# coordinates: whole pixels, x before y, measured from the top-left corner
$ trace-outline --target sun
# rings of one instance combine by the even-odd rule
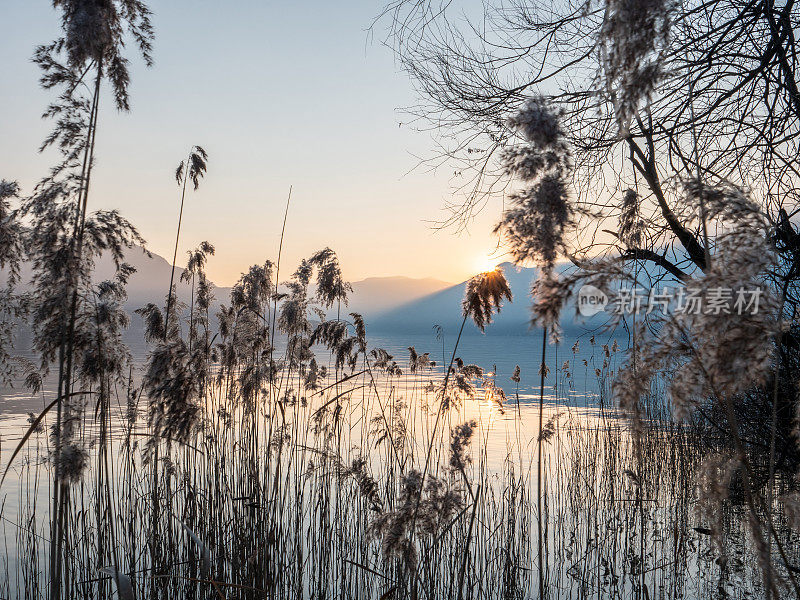
[[[473,270],[474,268],[475,273],[481,273],[493,271],[497,265],[497,260],[487,255],[479,255],[474,261]]]

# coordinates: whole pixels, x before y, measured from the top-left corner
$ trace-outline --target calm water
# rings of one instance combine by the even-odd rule
[[[450,427],[474,418],[479,427],[471,445],[476,477],[486,486],[487,504],[481,508],[479,536],[472,547],[488,581],[497,581],[503,572],[489,559],[497,542],[502,550],[520,551],[516,558],[524,597],[538,597],[533,550],[537,452],[540,421],[558,417],[555,436],[543,446],[545,526],[544,568],[554,597],[585,598],[640,598],[637,560],[645,560],[647,583],[655,598],[707,597],[720,581],[711,542],[690,530],[695,522],[687,484],[691,473],[681,471],[678,456],[656,437],[647,444],[641,474],[647,483],[646,503],[639,508],[636,487],[625,473],[639,467],[623,422],[610,418],[608,385],[625,357],[622,350],[613,353],[614,338],[597,335],[593,345],[590,332],[577,340],[567,335],[560,346],[547,346],[546,362],[550,370],[544,392],[545,410],[539,414],[539,368],[543,346],[540,333],[522,336],[463,336],[456,355],[466,363],[480,365],[507,395],[503,407],[492,401],[483,389],[446,413],[444,426]],[[0,492],[0,531],[7,547],[0,554],[0,573],[7,572],[10,597],[25,597],[25,584],[19,577],[24,553],[17,554],[19,523],[26,520],[25,506],[41,506],[37,530],[43,541],[47,537],[48,469],[38,467],[46,453],[47,435],[35,434],[13,468],[20,478]],[[439,363],[431,374],[381,379],[378,386],[383,402],[425,397],[419,392],[428,379],[441,380],[444,364],[449,362],[455,335],[372,335],[369,348],[385,348],[406,372],[409,345]],[[18,385],[0,389],[0,463],[4,469],[11,452],[28,426],[28,413],[38,413],[53,394],[54,381],[51,375],[42,394],[34,397]],[[349,461],[366,449],[379,482],[387,478],[384,446],[378,447],[363,428],[369,419],[359,418],[361,400],[356,392],[345,403],[344,455]],[[138,467],[132,472],[134,495],[120,495],[118,508],[124,522],[137,523],[124,542],[131,549],[147,530],[147,514],[136,498],[147,498],[147,477],[138,479]],[[410,454],[424,456],[431,428],[431,411],[409,409]],[[376,568],[381,564],[368,543],[352,546],[337,542],[323,551],[337,555],[337,566],[346,558]],[[729,588],[733,597],[747,597],[757,579],[749,565],[734,573]],[[312,459],[313,420],[306,415],[296,432],[299,456]],[[223,555],[239,536],[234,529],[214,533],[214,551]],[[144,344],[131,344],[135,367],[141,371],[148,351]],[[124,568],[147,567],[147,555],[126,555]],[[502,542],[513,505],[518,538]],[[88,473],[80,501],[91,502],[94,476]],[[291,518],[280,524],[287,539],[299,534]],[[47,543],[41,542],[32,551],[41,564],[46,564]],[[505,486],[509,468],[521,476],[515,488]],[[336,532],[346,541],[351,523],[335,523]],[[180,493],[174,496],[176,515],[190,499]],[[120,453],[112,463],[115,473],[124,473],[125,462]],[[185,466],[195,464],[191,450],[179,449]],[[736,539],[746,540],[736,515],[732,519]],[[302,509],[303,527],[315,532],[315,524]],[[238,503],[222,516],[242,519]],[[305,412],[310,413],[327,397],[315,396]],[[521,370],[519,385],[509,379],[518,364]],[[93,545],[89,544],[81,560],[90,564]],[[95,582],[96,572],[90,569],[80,576]],[[317,474],[324,490],[330,483],[325,474]],[[318,362],[328,363],[325,351],[318,351]],[[320,554],[313,564],[327,564]],[[512,503],[511,492],[523,494]],[[618,346],[624,349],[626,341],[620,336]],[[680,537],[663,533],[682,531]],[[139,585],[150,585],[149,580],[140,579]],[[120,479],[118,490],[128,489]],[[179,547],[185,554],[189,543]]]
[[[550,371],[546,380],[545,403],[552,407],[559,406],[588,409],[599,408],[601,388],[623,361],[622,350],[606,358],[603,345],[611,347],[616,338],[619,347],[624,348],[628,341],[625,337],[587,333],[579,336],[565,337],[560,346],[548,345],[545,358]],[[509,399],[516,399],[518,393],[521,413],[535,416],[538,423],[539,382],[539,369],[542,353],[542,338],[540,332],[532,332],[528,335],[511,336],[495,335],[463,335],[455,355],[468,364],[476,364],[494,375],[495,384],[503,389]],[[0,386],[0,439],[4,448],[21,437],[26,428],[30,413],[38,414],[54,397],[56,382],[55,374],[51,373],[46,379],[43,391],[33,396],[19,380],[11,386]],[[440,338],[433,332],[428,335],[382,334],[370,336],[369,347],[386,349],[403,370],[408,367],[409,347],[413,346],[419,354],[427,352],[437,364],[430,374],[441,377],[452,355],[456,335],[444,333]],[[134,375],[143,368],[147,354],[147,346],[142,342],[129,335],[128,345],[133,359]],[[519,386],[509,379],[518,364],[521,370]],[[23,351],[18,354],[36,363],[36,357],[29,351]],[[326,352],[318,349],[318,361],[326,362]],[[569,361],[570,381],[565,378],[565,361]],[[578,352],[573,354],[572,349],[577,340]],[[604,372],[602,377],[598,377],[597,368]],[[590,341],[594,334],[594,346]]]
[[[486,397],[484,388],[478,387],[475,396],[453,411],[448,411],[448,427],[473,419],[479,424],[481,446],[486,452],[486,465],[499,471],[507,457],[510,440],[532,449],[539,434],[540,367],[542,347],[541,333],[521,336],[464,335],[455,354],[466,363],[479,365],[507,395],[503,407]],[[594,346],[591,342],[592,333],[578,338],[565,338],[559,346],[547,345],[546,362],[550,370],[544,391],[544,422],[556,414],[592,421],[607,407],[609,379],[623,360],[623,352],[611,353],[607,359],[603,345],[612,346],[614,338],[596,336]],[[420,389],[429,379],[441,383],[444,371],[443,364],[449,364],[456,335],[438,337],[433,332],[429,335],[376,335],[369,338],[369,349],[382,348],[389,352],[404,371],[404,376],[394,381],[384,380],[384,395],[395,384],[397,399],[411,398],[413,385]],[[42,392],[33,396],[20,381],[0,389],[0,468],[5,468],[11,454],[29,427],[31,415],[37,415],[55,397],[56,377],[52,372],[47,378]],[[407,371],[410,345],[419,353],[429,352],[436,365],[428,374],[409,377]],[[134,367],[134,381],[144,367],[148,350],[143,342],[134,339],[128,341]],[[5,517],[14,516],[18,490],[6,487],[1,494],[7,502]],[[124,414],[125,391],[121,385],[116,394],[116,414]],[[46,449],[46,436],[40,434],[31,438],[27,446]],[[329,363],[330,357],[324,349],[318,349],[316,358],[320,364]],[[96,425],[91,418],[93,411],[89,410],[83,427],[93,430]],[[518,385],[510,379],[518,364],[521,371]],[[428,412],[420,411],[417,418],[429,420],[430,406]],[[45,428],[53,423],[53,413],[44,418]],[[18,456],[13,467],[19,468],[25,460]],[[420,431],[426,431],[430,424],[420,422]],[[23,355],[32,361],[36,358],[29,352]],[[571,348],[578,341],[578,350],[574,355]],[[569,371],[565,370],[565,361],[569,361]],[[279,346],[276,357],[283,352]]]

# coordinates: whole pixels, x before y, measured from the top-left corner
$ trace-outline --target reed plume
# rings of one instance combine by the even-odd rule
[[[509,204],[493,232],[499,234],[516,264],[523,264],[530,261],[542,266],[546,273],[551,271],[560,252],[565,250],[565,233],[575,225],[574,214],[575,209],[570,201],[566,181],[571,169],[571,153],[559,120],[559,115],[543,98],[535,97],[530,99],[518,113],[508,119],[508,127],[520,133],[525,143],[507,149],[503,156],[504,165],[508,174],[524,182],[525,188],[511,194]]]
[[[175,174],[176,182],[181,188],[181,196],[177,228],[166,309],[164,314],[165,322],[164,330],[168,332],[173,299],[173,289],[175,273],[185,199],[187,183],[191,179],[195,192],[199,187],[199,183],[205,174],[207,169],[208,155],[202,147],[195,145],[190,149],[187,159],[181,161],[176,170]]]
[[[10,384],[14,373],[12,358],[15,336],[14,322],[24,315],[26,308],[24,298],[15,293],[14,289],[20,278],[20,267],[24,252],[24,229],[11,202],[18,197],[19,188],[16,182],[0,181],[0,269],[4,269],[7,275],[4,287],[0,292],[0,383]]]
[[[36,306],[32,308],[36,349],[40,353],[43,369],[58,360],[58,397],[54,444],[57,462],[65,443],[72,465],[80,443],[71,438],[70,424],[81,411],[79,398],[73,395],[73,374],[82,353],[79,317],[93,262],[99,251],[108,251],[117,263],[121,262],[122,247],[142,242],[134,228],[115,212],[99,211],[90,217],[87,209],[95,149],[102,81],[110,82],[117,109],[129,110],[129,77],[128,60],[123,53],[126,33],[132,36],[146,65],[153,63],[150,54],[153,35],[149,11],[145,3],[138,0],[54,0],[53,6],[60,11],[62,35],[50,44],[38,46],[33,58],[41,72],[40,84],[46,89],[61,88],[58,99],[46,109],[43,117],[55,120],[54,129],[41,146],[41,150],[54,147],[62,158],[22,204],[21,214],[31,220],[31,256],[33,265]],[[69,491],[59,480],[61,469],[57,468],[52,512],[57,513],[51,533],[52,546],[50,560],[52,582],[50,597],[54,600],[61,598],[65,510]]]
[[[490,324],[495,311],[499,312],[504,300],[512,301],[512,292],[504,275],[501,268],[497,267],[492,271],[476,275],[467,282],[464,299],[462,303],[462,307],[465,319],[469,317],[481,331],[485,330],[486,325]]]

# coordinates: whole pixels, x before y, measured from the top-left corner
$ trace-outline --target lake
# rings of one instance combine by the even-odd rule
[[[198,428],[188,444],[160,443],[154,456],[141,399],[138,419],[126,418],[124,385],[112,393],[113,423],[106,443],[90,405],[78,425],[89,445],[89,466],[79,483],[69,486],[64,514],[68,545],[64,550],[67,588],[73,598],[111,597],[114,584],[100,569],[116,563],[130,581],[136,597],[211,597],[213,590],[238,590],[242,597],[390,597],[401,586],[430,598],[456,597],[463,585],[469,598],[536,598],[544,585],[552,598],[703,598],[721,586],[731,597],[748,597],[759,582],[740,506],[730,506],[724,520],[728,542],[743,552],[738,563],[720,567],[712,539],[692,529],[709,523],[696,512],[692,484],[700,454],[685,432],[654,409],[652,425],[638,441],[612,406],[608,385],[623,359],[623,350],[613,351],[614,338],[588,335],[547,348],[548,374],[540,413],[539,375],[543,338],[535,332],[525,336],[465,335],[455,355],[486,370],[483,377],[459,377],[470,370],[457,368],[443,397],[443,363],[450,361],[455,335],[372,335],[368,345],[391,353],[404,374],[358,371],[354,378],[328,378],[313,392],[280,376],[281,393],[268,390],[257,403],[229,393],[241,372],[213,378]],[[0,597],[29,598],[46,596],[53,473],[47,461],[48,436],[44,430],[31,436],[2,491],[1,527],[5,549],[0,555]],[[27,428],[28,412],[37,413],[52,394],[52,376],[36,398],[18,387],[2,389],[2,465]],[[408,372],[408,346],[438,362],[433,371]],[[134,363],[141,369],[148,348],[133,344]],[[317,349],[316,359],[324,365],[332,357]],[[520,384],[510,379],[519,364]]]

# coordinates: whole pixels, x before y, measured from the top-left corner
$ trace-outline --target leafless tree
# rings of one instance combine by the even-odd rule
[[[561,122],[571,145],[574,163],[572,187],[578,205],[591,215],[574,227],[571,247],[576,257],[609,253],[624,260],[638,259],[654,263],[666,277],[682,278],[706,267],[706,255],[713,251],[714,239],[706,245],[699,215],[682,207],[683,181],[699,179],[710,185],[726,182],[749,188],[793,246],[790,221],[797,209],[797,163],[800,105],[796,74],[797,50],[794,32],[799,16],[792,0],[778,6],[771,0],[694,0],[680,4],[665,0],[570,0],[554,3],[537,0],[487,0],[477,12],[448,0],[394,0],[375,23],[375,30],[384,25],[400,62],[416,85],[420,103],[407,109],[414,125],[435,131],[440,145],[429,164],[453,167],[458,191],[445,224],[462,227],[493,198],[504,197],[510,183],[500,159],[504,149],[518,141],[519,133],[506,123],[531,96],[543,96],[561,112]],[[637,239],[624,236],[625,204],[635,207],[641,228]]]

